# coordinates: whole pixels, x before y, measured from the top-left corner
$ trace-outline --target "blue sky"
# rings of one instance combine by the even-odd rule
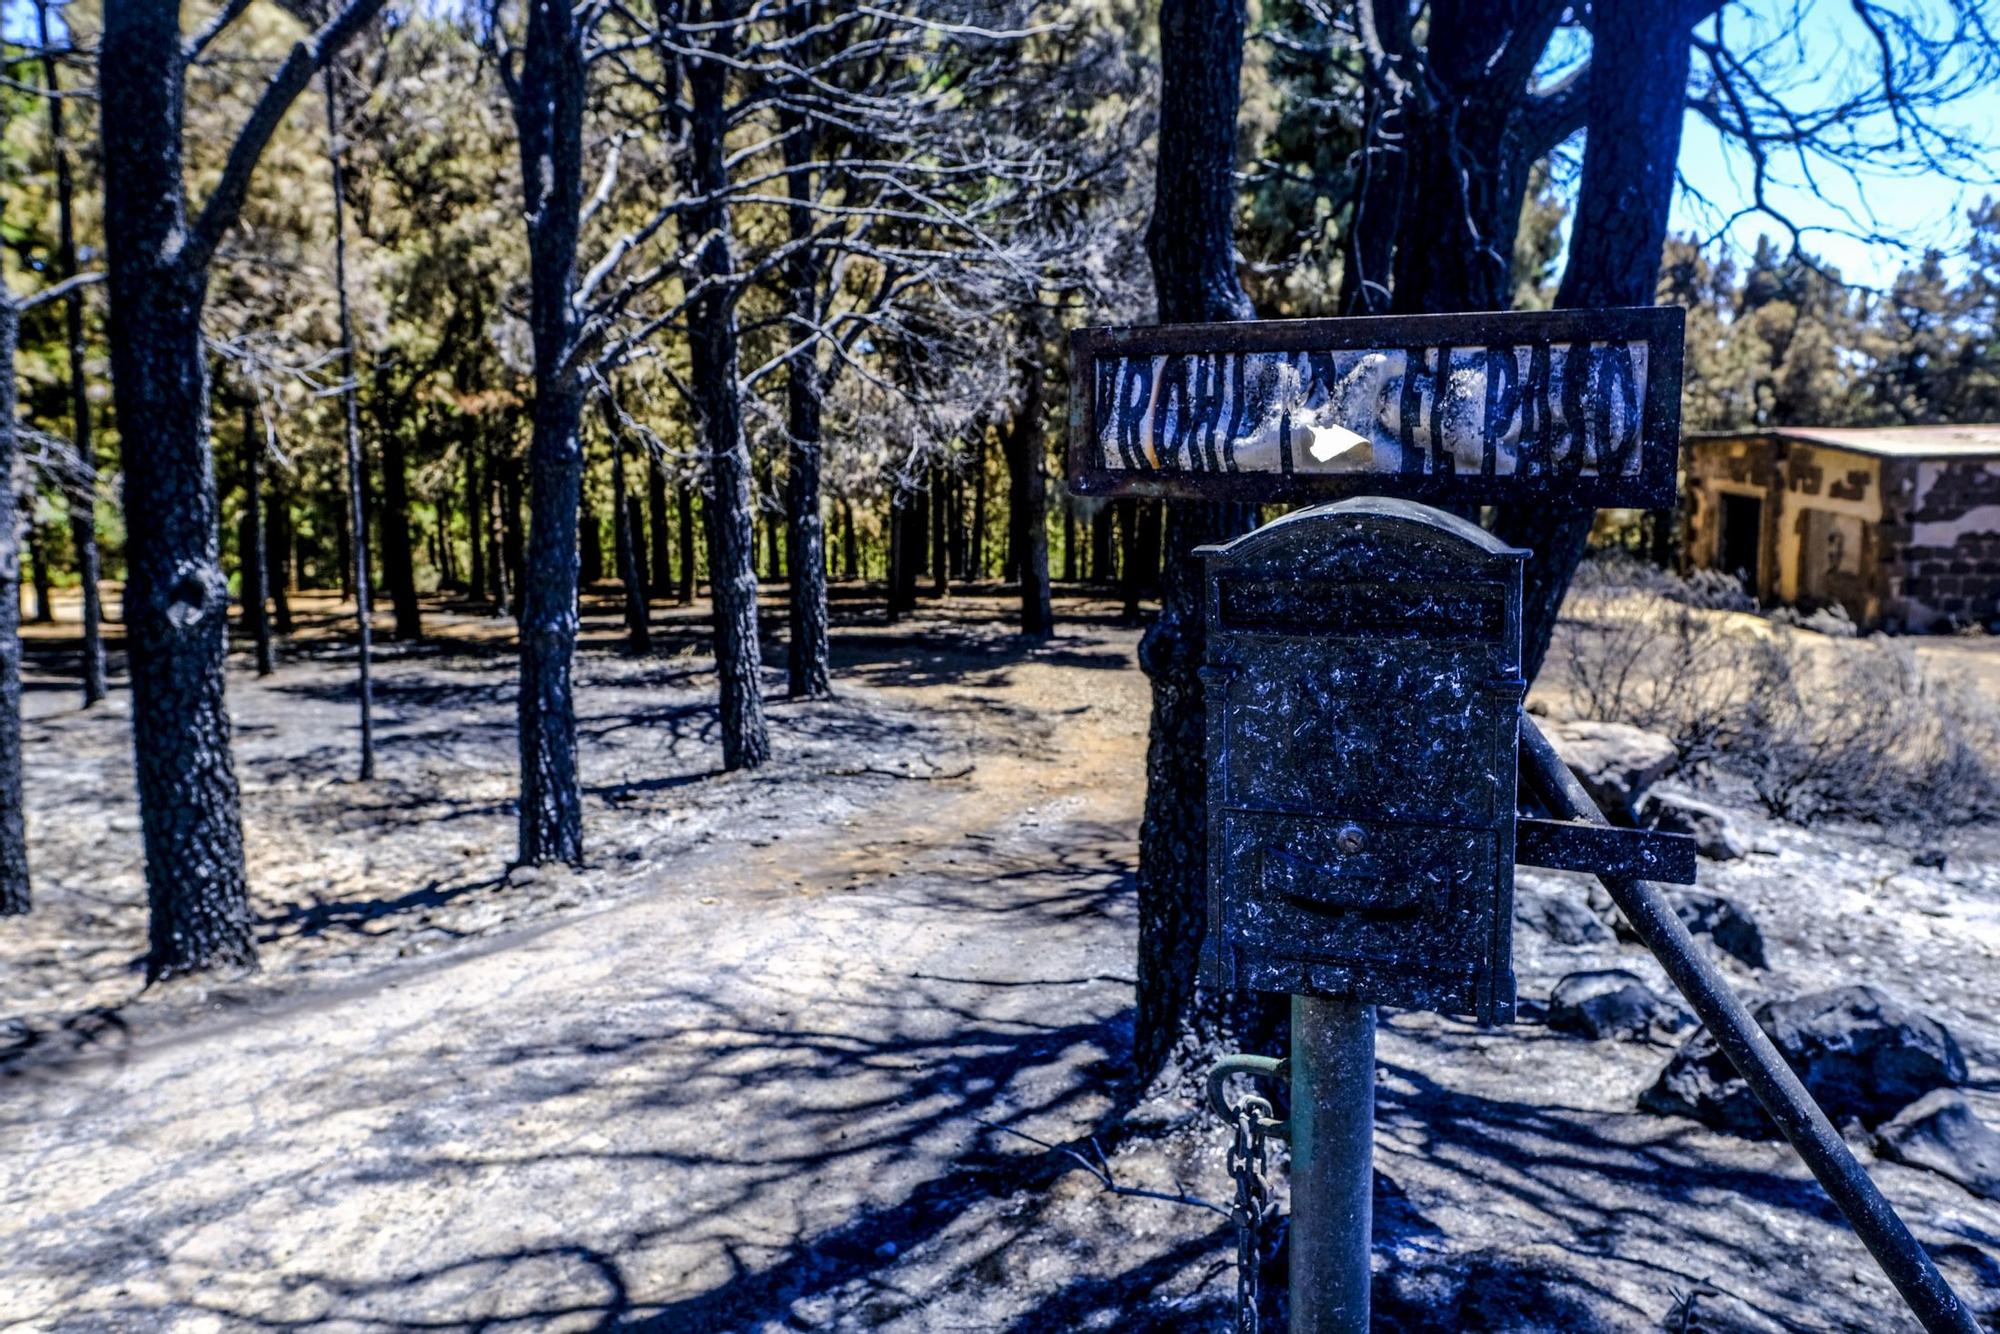
[[[1950,253],[1963,247],[1966,237],[1965,211],[1987,194],[2000,195],[2000,155],[1988,154],[1957,169],[1967,180],[1881,162],[1853,177],[1823,160],[1774,159],[1767,197],[1805,231],[1800,244],[1840,268],[1848,280],[1880,287],[1930,245]],[[1730,49],[1767,48],[1772,75],[1785,86],[1787,103],[1804,109],[1835,104],[1850,90],[1880,82],[1874,45],[1847,0],[1804,0],[1802,21],[1792,24],[1793,0],[1740,0],[1724,12]],[[1687,189],[1677,192],[1672,217],[1674,231],[1715,236],[1728,212],[1751,202],[1751,161],[1740,148],[1725,144],[1714,129],[1692,112],[1685,123],[1680,169],[1684,180],[1714,202],[1706,208]],[[1984,71],[1962,61],[1946,70],[1967,92],[1936,112],[1933,119],[1973,138],[2000,143],[2000,92]],[[1746,254],[1764,232],[1785,246],[1791,239],[1780,223],[1766,216],[1740,218],[1723,233],[1727,243]],[[1931,27],[1948,22],[1954,6],[1984,6],[1985,0],[1889,0],[1889,8]],[[1851,126],[1858,135],[1875,136],[1891,130],[1884,117]],[[1855,237],[1857,229],[1887,232],[1901,245],[1870,244]],[[1808,168],[1821,184],[1819,194],[1804,185]]]

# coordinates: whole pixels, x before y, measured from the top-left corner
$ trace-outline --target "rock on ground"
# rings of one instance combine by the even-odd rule
[[[1613,823],[1632,824],[1638,802],[1650,786],[1672,770],[1679,756],[1670,738],[1626,723],[1569,720],[1548,722],[1545,729],[1569,768]]]
[[[1765,1002],[1752,1013],[1831,1121],[1875,1127],[1930,1091],[1964,1084],[1968,1067],[1956,1041],[1942,1024],[1915,1012],[1871,986],[1857,984],[1790,1000]],[[1772,1137],[1776,1130],[1705,1027],[1693,1034],[1640,1099],[1640,1108],[1657,1114],[1689,1116],[1715,1128],[1750,1137]]]
[[[1699,856],[1718,861],[1738,860],[1750,854],[1750,844],[1740,831],[1732,815],[1720,805],[1679,789],[1661,786],[1648,791],[1636,806],[1638,823],[1643,827],[1695,837]]]
[[[1931,1092],[1904,1109],[1881,1129],[1876,1140],[1883,1156],[1895,1161],[1937,1172],[1983,1198],[2000,1200],[2000,1132],[1980,1121],[1962,1093],[1942,1089]]]
[[[1573,973],[1558,981],[1551,994],[1546,1020],[1551,1029],[1597,1040],[1646,1038],[1657,1025],[1672,1031],[1692,1022],[1684,1011],[1656,994],[1638,975],[1622,969],[1601,969]]]
[[[1515,923],[1546,936],[1558,944],[1576,946],[1607,942],[1613,938],[1612,931],[1588,904],[1586,895],[1552,890],[1517,883],[1514,910]]]
[[[1761,930],[1755,918],[1746,910],[1720,894],[1701,890],[1675,889],[1668,894],[1677,915],[1692,935],[1708,935],[1718,949],[1750,967],[1760,969],[1768,967],[1768,959]]]

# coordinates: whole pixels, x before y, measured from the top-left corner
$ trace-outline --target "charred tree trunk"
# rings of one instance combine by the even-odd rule
[[[1140,612],[1142,570],[1139,558],[1140,546],[1139,530],[1141,501],[1127,499],[1120,502],[1121,544],[1121,590],[1123,597],[1122,616],[1128,621],[1137,622]]]
[[[1038,331],[1031,331],[1029,349],[1020,366],[1023,376],[1022,399],[1004,433],[1003,446],[1010,475],[1009,544],[1017,570],[1020,596],[1020,633],[1032,639],[1047,639],[1054,631],[1048,564],[1043,423],[1044,373],[1042,363],[1042,341]]]
[[[580,581],[585,587],[601,582],[606,574],[602,536],[602,520],[590,496],[590,488],[586,485],[581,488],[578,521]]]
[[[696,595],[697,585],[697,560],[695,500],[692,484],[685,479],[679,483],[677,495],[677,524],[679,571],[677,599],[681,605],[691,605]]]
[[[246,397],[241,404],[241,442],[244,464],[246,549],[239,554],[242,573],[242,600],[248,629],[253,638],[256,675],[269,676],[273,670],[273,646],[267,610],[270,561],[262,505],[263,476],[261,463],[265,445],[257,427],[254,401]]]
[[[983,415],[975,422],[973,467],[974,473],[970,546],[970,579],[981,582],[986,578],[987,522],[987,458],[989,429]]]
[[[704,239],[695,257],[695,271],[706,284],[687,310],[690,366],[711,478],[708,499],[709,562],[720,700],[720,721],[724,769],[756,768],[770,756],[763,706],[751,486],[751,463],[742,424],[730,222],[723,196],[729,184],[725,145],[729,64],[734,55],[734,0],[710,0],[706,13],[713,29],[706,45],[689,59],[691,182],[702,202],[688,210],[687,234]]]
[[[582,475],[580,439],[581,387],[571,360],[575,345],[573,294],[581,207],[582,133],[586,86],[582,44],[572,7],[563,0],[531,0],[513,108],[519,134],[530,254],[530,326],[534,351],[534,396],[529,453],[531,519],[520,603],[519,751],[521,771],[518,862],[529,865],[582,862],[581,807],[571,673],[578,622],[578,520]]]
[[[774,513],[765,524],[766,566],[769,578],[774,582],[786,578],[786,569],[784,539],[784,526]]]
[[[515,611],[512,590],[514,586],[513,570],[518,568],[518,552],[514,526],[508,521],[507,512],[513,493],[502,480],[489,477],[488,486],[490,494],[487,502],[490,523],[489,542],[490,571],[494,593],[494,612],[497,617],[512,617]],[[505,468],[506,464],[489,460],[490,465]]]
[[[366,474],[359,427],[358,370],[347,283],[344,223],[344,174],[339,125],[340,113],[335,70],[329,64],[322,72],[335,236],[335,279],[343,381],[343,420],[352,565],[351,587],[356,606],[359,737],[359,778],[371,781],[375,773],[372,718],[372,601],[369,580]]]
[[[1138,586],[1142,594],[1149,596],[1157,595],[1159,589],[1162,536],[1162,504],[1158,501],[1147,500],[1138,502],[1139,511],[1137,564]]]
[[[1066,494],[1063,503],[1064,535],[1063,578],[1066,583],[1076,583],[1078,576],[1078,527],[1075,498]]]
[[[949,480],[942,466],[933,466],[930,490],[930,538],[932,594],[941,599],[948,596],[950,584],[950,550],[948,516]]]
[[[294,628],[288,596],[295,566],[293,555],[293,534],[289,511],[289,492],[276,475],[268,479],[265,531],[267,587],[274,612],[273,629],[279,635],[290,634]]]
[[[1668,0],[1630,0],[1594,10],[1585,150],[1567,262],[1555,303],[1560,309],[1653,304],[1678,155],[1692,40],[1683,7]],[[1572,508],[1516,505],[1498,508],[1493,529],[1503,540],[1532,551],[1524,567],[1523,671],[1532,681],[1545,660],[1567,588],[1586,549],[1595,511]]]
[[[46,544],[41,525],[32,518],[38,497],[31,493],[28,507],[30,516],[27,528],[27,537],[33,601],[32,621],[37,624],[53,623],[52,592]]]
[[[788,113],[781,117],[789,199],[788,226],[791,241],[799,247],[788,260],[788,296],[794,320],[794,353],[787,364],[788,464],[786,499],[790,551],[788,670],[788,696],[795,699],[831,696],[825,537],[821,497],[822,383],[816,348],[820,257],[812,244],[814,179],[810,167],[817,150],[816,126],[810,118]],[[798,32],[815,24],[815,6],[806,5],[793,22]]]
[[[1111,503],[1100,504],[1091,520],[1090,531],[1090,580],[1096,584],[1103,585],[1115,582],[1115,505]]]
[[[670,562],[671,549],[666,478],[659,460],[648,450],[645,455],[647,513],[649,529],[649,597],[663,599],[672,595],[675,585]]]
[[[1148,1079],[1163,1067],[1195,999],[1197,958],[1205,928],[1206,827],[1205,714],[1199,670],[1205,651],[1201,570],[1193,548],[1245,532],[1255,521],[1250,507],[1177,501],[1166,510],[1162,611],[1141,641],[1140,662],[1152,684],[1153,704],[1147,758],[1147,798],[1140,836],[1139,921],[1134,1062]],[[1163,0],[1160,16],[1162,83],[1154,211],[1146,237],[1163,324],[1249,319],[1254,314],[1235,271],[1232,225],[1236,201],[1234,163],[1245,18],[1244,0]]]
[[[651,650],[645,574],[641,564],[637,497],[628,496],[626,484],[625,447],[615,407],[608,396],[601,400],[612,456],[612,483],[614,507],[614,546],[623,595],[624,614],[630,652],[642,654]]]
[[[353,557],[351,532],[352,498],[357,493],[343,473],[342,487],[333,498],[331,509],[335,540],[339,595],[342,602],[353,598],[353,572],[355,568]]]
[[[487,509],[479,466],[479,455],[474,417],[461,417],[460,443],[463,459],[464,507],[467,520],[468,554],[468,593],[470,600],[476,603],[487,598],[487,578],[485,560],[485,546],[482,539]]]
[[[891,498],[890,546],[888,556],[889,612],[892,623],[915,610],[918,573],[920,537],[924,524],[919,491],[898,490]]]
[[[125,495],[127,581],[124,602],[133,696],[133,729],[150,910],[148,974],[153,980],[211,966],[254,964],[230,719],[224,697],[227,589],[220,558],[201,317],[207,276],[204,258],[190,253],[182,152],[182,40],[172,0],[131,0],[105,9],[100,68],[111,353]]]
[[[106,697],[106,663],[103,649],[100,558],[95,525],[97,481],[91,410],[87,391],[83,291],[73,288],[65,298],[64,323],[69,398],[75,465],[68,492],[69,523],[80,585],[82,617],[82,683],[84,707],[88,708]],[[77,272],[73,203],[73,179],[65,127],[65,100],[60,95],[58,64],[53,54],[44,56],[43,66],[46,85],[58,210],[57,282],[73,278]],[[52,52],[47,0],[36,0],[38,38],[43,52]]]
[[[962,583],[968,580],[969,533],[967,529],[966,490],[962,473],[954,470],[947,489],[949,573],[952,580]]]
[[[843,498],[840,502],[843,521],[842,554],[842,579],[846,582],[855,582],[859,577],[860,556],[854,509],[850,500]]]
[[[25,914],[31,909],[31,888],[26,846],[21,715],[22,699],[22,647],[20,633],[20,520],[17,493],[12,483],[18,455],[16,424],[18,312],[5,288],[0,288],[0,917]]]
[[[407,418],[401,408],[402,398],[393,385],[386,365],[376,369],[376,418],[381,435],[382,503],[377,518],[382,548],[382,572],[393,607],[395,639],[408,641],[420,638],[423,632],[415,578],[415,546],[409,512],[408,446],[404,428]]]

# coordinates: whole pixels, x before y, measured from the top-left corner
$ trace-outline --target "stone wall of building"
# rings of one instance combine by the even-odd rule
[[[1788,441],[1779,463],[1784,488],[1776,498],[1776,596],[1784,601],[1810,607],[1838,604],[1859,624],[1873,624],[1883,615],[1889,586],[1879,528],[1882,511],[1881,483],[1883,459],[1849,450]]]
[[[2000,460],[1896,460],[1892,466],[1881,531],[1889,577],[1888,618],[1902,627],[1920,631],[1955,624],[1993,625],[2000,620]]]
[[[1778,478],[1774,451],[1766,444],[1752,439],[1717,439],[1692,442],[1686,454],[1687,491],[1684,499],[1685,559],[1691,568],[1707,569],[1721,566],[1722,495],[1731,494],[1759,497],[1765,501],[1767,514],[1756,584],[1767,589],[1772,583],[1771,565],[1772,527],[1768,517],[1768,502]]]

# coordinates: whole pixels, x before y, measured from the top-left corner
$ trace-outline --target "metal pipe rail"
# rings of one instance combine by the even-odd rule
[[[1929,1334],[1981,1334],[1972,1312],[1944,1278],[1714,964],[1701,951],[1657,885],[1635,878],[1600,874],[1599,880],[1700,1018],[1763,1107],[1821,1184]],[[1522,769],[1557,818],[1601,824],[1609,823],[1530,716],[1523,715],[1521,730]]]

